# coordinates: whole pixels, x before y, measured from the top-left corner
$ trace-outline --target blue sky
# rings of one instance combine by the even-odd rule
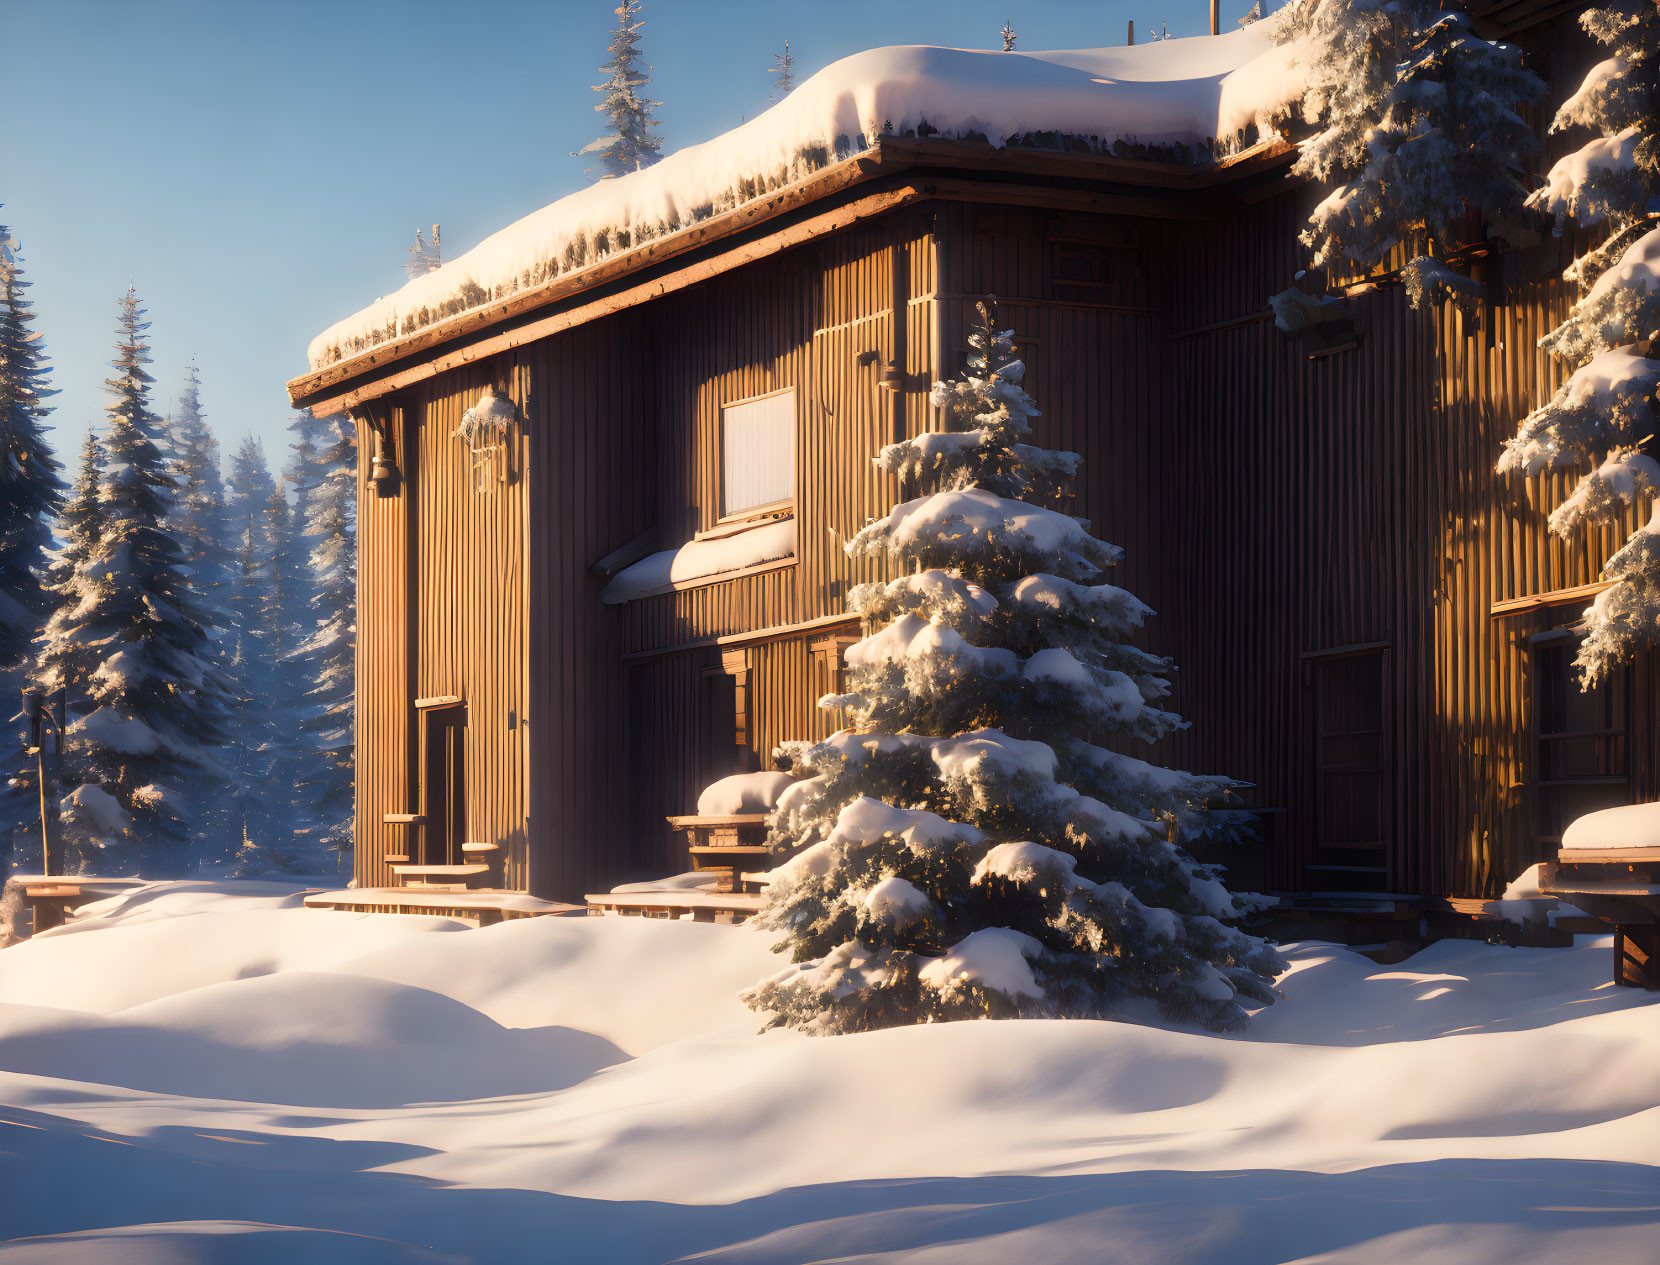
[[[358,2],[199,0],[0,0],[7,106],[0,132],[0,218],[20,240],[39,320],[53,363],[59,453],[70,458],[89,417],[99,415],[119,296],[131,279],[150,311],[159,411],[171,409],[190,358],[201,366],[204,407],[227,450],[252,431],[275,459],[287,443],[285,380],[305,370],[305,344],[322,328],[402,284],[404,254],[417,226],[442,224],[446,257],[585,183],[584,160],[569,156],[597,134],[594,84],[613,20],[611,0]],[[980,0],[646,0],[643,52],[653,68],[666,151],[707,139],[766,108],[772,58],[787,37],[802,77],[858,49],[897,42],[993,47],[1005,18],[1013,19],[1023,49],[1123,44],[1129,17],[1142,33],[1166,21],[1173,36],[1204,33],[1209,7],[1070,0],[1027,4]],[[1236,0],[1222,8],[1225,30],[1249,5]]]

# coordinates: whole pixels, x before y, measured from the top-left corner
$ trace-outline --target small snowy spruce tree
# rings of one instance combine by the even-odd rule
[[[303,410],[289,428],[298,436],[292,475],[310,566],[309,614],[301,622],[304,635],[292,656],[307,687],[297,728],[304,742],[295,786],[306,812],[294,845],[299,867],[312,874],[348,869],[353,835],[353,713],[356,586],[355,523],[356,463],[351,428],[340,415],[318,418]]]
[[[1000,32],[1002,43],[1002,51],[1008,52],[1016,51],[1017,34],[1010,21],[1006,21]]]
[[[1660,223],[1652,213],[1660,188],[1660,11],[1651,0],[1629,0],[1585,12],[1583,26],[1612,54],[1589,71],[1579,89],[1558,109],[1552,131],[1591,130],[1593,139],[1556,162],[1528,205],[1556,217],[1558,232],[1571,224],[1603,230],[1598,243],[1575,261],[1563,275],[1582,290],[1568,317],[1540,343],[1574,370],[1550,401],[1523,419],[1497,464],[1500,472],[1526,475],[1590,466],[1571,494],[1550,516],[1550,529],[1566,538],[1579,528],[1614,520],[1641,495],[1660,493],[1660,469],[1649,442],[1660,419],[1660,346]],[[1590,605],[1577,664],[1586,683],[1594,682],[1642,648],[1660,645],[1660,514],[1660,508],[1605,565],[1602,578],[1615,582]]]
[[[789,42],[786,38],[784,42],[783,52],[775,56],[772,69],[773,83],[769,101],[775,103],[788,95],[795,85],[794,59],[789,50]]]
[[[1523,68],[1518,48],[1481,38],[1456,0],[1291,0],[1273,20],[1269,34],[1280,44],[1298,43],[1297,58],[1307,77],[1302,113],[1318,129],[1301,147],[1292,173],[1335,188],[1315,209],[1300,240],[1311,250],[1311,265],[1333,272],[1376,267],[1397,243],[1411,243],[1412,256],[1401,271],[1413,307],[1449,299],[1467,303],[1477,291],[1472,281],[1446,263],[1471,209],[1499,228],[1518,219],[1525,192],[1518,175],[1522,158],[1537,148],[1532,132],[1515,107],[1540,99],[1545,85]]]
[[[440,226],[435,223],[432,227],[432,237],[430,243],[426,238],[422,229],[417,229],[413,242],[408,249],[408,258],[403,266],[410,281],[435,270],[442,264]]]
[[[603,178],[612,178],[648,167],[661,159],[660,144],[654,130],[658,123],[651,111],[662,103],[645,97],[642,90],[651,82],[650,69],[639,54],[641,0],[626,0],[614,10],[617,20],[609,47],[611,56],[601,68],[607,79],[593,88],[604,95],[601,103],[593,108],[607,117],[608,130],[576,154],[597,155],[604,170]]]
[[[96,840],[102,850],[88,860],[92,869],[138,870],[148,876],[175,876],[191,869],[189,788],[192,776],[216,763],[212,750],[225,740],[227,687],[183,569],[184,550],[164,522],[174,488],[157,443],[163,427],[149,407],[147,322],[132,289],[124,296],[108,414],[104,476],[99,498],[101,534],[61,591],[62,602],[45,632],[45,656],[53,663],[90,650],[98,657],[87,678],[66,749],[69,765],[84,781],[62,801],[65,826]]]
[[[4,225],[0,225],[0,702],[16,702],[21,686],[33,675],[34,643],[50,611],[51,597],[47,585],[52,517],[61,509],[63,488],[59,464],[45,439],[46,399],[55,393],[48,385],[48,364],[40,334],[30,328],[35,318],[24,292],[30,284],[23,277],[17,244]],[[17,774],[0,787],[0,874],[4,871],[13,834],[22,832],[31,843],[38,839],[40,808],[33,761],[13,745],[20,735],[14,730],[0,737],[0,748],[17,757]]]
[[[770,831],[774,847],[803,849],[776,872],[760,925],[780,932],[795,965],[749,990],[745,999],[777,1024],[835,1033],[938,1020],[990,1017],[1135,1017],[1149,1001],[1166,1016],[1220,1031],[1246,1022],[1244,1003],[1268,1003],[1281,960],[1270,946],[1233,925],[1253,907],[1174,842],[1229,830],[1233,813],[1216,811],[1235,783],[1158,767],[1114,748],[1158,739],[1185,724],[1162,705],[1173,664],[1129,643],[1150,610],[1103,578],[1121,555],[1064,510],[1078,455],[1031,446],[1029,421],[1036,415],[1009,335],[984,306],[964,376],[933,388],[948,428],[885,448],[877,465],[919,493],[856,534],[847,552],[896,563],[901,578],[856,587],[848,604],[875,631],[845,652],[852,689],[819,705],[847,708],[854,728],[786,750],[800,779],[780,799]]]

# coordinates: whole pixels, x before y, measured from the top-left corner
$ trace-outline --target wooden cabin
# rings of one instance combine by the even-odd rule
[[[889,441],[937,426],[929,385],[958,371],[973,305],[991,291],[1027,362],[1043,443],[1084,454],[1076,510],[1128,553],[1115,579],[1155,607],[1146,644],[1177,658],[1174,705],[1193,723],[1148,758],[1248,780],[1262,839],[1233,858],[1239,884],[1289,892],[1356,890],[1435,896],[1492,896],[1528,864],[1551,857],[1565,821],[1584,809],[1656,796],[1655,667],[1646,659],[1589,694],[1573,681],[1574,624],[1622,530],[1558,542],[1543,521],[1567,482],[1504,483],[1492,471],[1504,437],[1563,377],[1535,344],[1572,300],[1559,278],[1574,243],[1544,233],[1523,248],[1475,252],[1485,297],[1478,313],[1414,314],[1389,279],[1349,294],[1353,336],[1302,338],[1279,333],[1264,305],[1301,267],[1296,234],[1317,192],[1287,179],[1291,148],[1273,141],[1203,165],[889,136],[793,185],[515,295],[398,336],[291,382],[293,403],[356,418],[361,462],[356,867],[361,886],[391,885],[396,865],[495,865],[496,884],[562,901],[686,864],[670,824],[716,776],[767,766],[778,742],[829,733],[836,719],[815,709],[860,628],[843,613],[847,588],[878,573],[840,545],[898,494],[870,460]],[[1479,6],[1487,27],[1521,41],[1555,85],[1539,129],[1595,56],[1569,11],[1522,3]],[[742,559],[744,533],[794,529],[786,554],[664,583],[623,603],[601,597],[616,573],[649,553],[703,540]],[[455,432],[488,390],[513,405],[502,448],[478,456]]]

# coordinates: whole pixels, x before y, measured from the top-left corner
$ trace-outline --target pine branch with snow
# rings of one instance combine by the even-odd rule
[[[947,428],[887,447],[877,464],[918,493],[854,536],[848,554],[888,562],[900,578],[856,587],[848,604],[872,632],[845,652],[852,688],[819,704],[847,710],[852,728],[786,752],[799,779],[780,796],[770,842],[795,854],[774,872],[760,926],[780,932],[795,965],[745,995],[771,1022],[824,1033],[973,1017],[1137,1017],[1148,1003],[1166,1016],[1220,1030],[1244,1024],[1247,1005],[1269,1002],[1280,961],[1272,947],[1236,927],[1255,902],[1227,892],[1216,869],[1197,863],[1181,843],[1235,831],[1231,779],[1170,770],[1121,753],[1124,743],[1150,742],[1185,725],[1165,706],[1172,663],[1131,643],[1150,611],[1104,577],[1121,555],[1066,511],[1067,487],[1080,459],[1030,444],[1034,406],[1009,335],[983,306],[964,375],[933,390]]]
[[[643,90],[651,83],[650,69],[639,54],[641,0],[625,0],[614,10],[617,20],[609,47],[611,55],[601,68],[607,78],[593,89],[603,94],[602,102],[593,108],[608,118],[607,131],[576,154],[598,156],[606,179],[623,175],[648,167],[661,159],[660,142],[655,132],[657,121],[651,112],[663,103],[644,97]]]
[[[1333,188],[1314,210],[1300,240],[1311,250],[1311,265],[1333,272],[1374,269],[1399,242],[1412,243],[1416,253],[1400,274],[1413,306],[1470,299],[1474,285],[1445,262],[1460,245],[1471,211],[1500,227],[1517,219],[1526,193],[1518,177],[1522,158],[1536,150],[1535,138],[1516,107],[1539,100],[1545,85],[1524,68],[1517,47],[1481,38],[1460,6],[1440,0],[1292,0],[1276,17],[1269,32],[1278,44],[1295,44],[1307,79],[1302,106],[1304,117],[1318,128],[1301,148],[1292,173]]]
[[[1660,11],[1648,0],[1628,0],[1586,11],[1581,24],[1611,55],[1594,66],[1552,119],[1551,132],[1589,130],[1596,135],[1556,162],[1527,206],[1555,217],[1558,234],[1571,225],[1602,230],[1603,236],[1563,273],[1580,287],[1580,295],[1565,320],[1539,343],[1574,370],[1550,400],[1523,419],[1498,462],[1499,473],[1528,476],[1590,466],[1572,492],[1550,515],[1549,528],[1564,538],[1583,527],[1607,523],[1660,490],[1660,463],[1654,460],[1652,442],[1660,415],[1660,361],[1653,342],[1660,333],[1660,230],[1651,211],[1660,190]],[[1605,564],[1602,577],[1614,583],[1588,607],[1577,665],[1585,682],[1595,682],[1643,648],[1660,645],[1660,516],[1660,509]]]

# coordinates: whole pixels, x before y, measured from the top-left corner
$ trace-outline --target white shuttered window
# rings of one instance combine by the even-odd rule
[[[722,485],[721,518],[729,518],[755,509],[793,500],[794,488],[796,424],[795,391],[789,389],[746,401],[730,404],[722,408]]]

